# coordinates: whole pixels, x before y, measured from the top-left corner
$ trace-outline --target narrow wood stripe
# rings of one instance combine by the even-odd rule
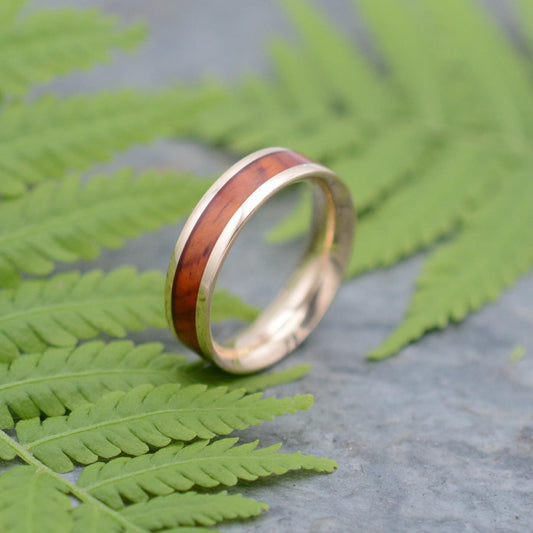
[[[174,278],[172,290],[172,313],[176,332],[181,340],[192,349],[199,351],[200,349],[196,333],[196,306],[201,280],[210,255],[220,235],[231,218],[246,199],[261,185],[282,171],[297,165],[312,162],[300,154],[287,150],[282,150],[262,156],[251,162],[235,174],[218,192],[204,210],[191,232],[179,259]]]

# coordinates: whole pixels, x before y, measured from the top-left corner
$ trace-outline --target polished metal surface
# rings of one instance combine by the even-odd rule
[[[200,354],[228,372],[242,374],[260,370],[277,362],[302,342],[316,326],[328,308],[341,282],[351,252],[355,223],[355,214],[349,191],[340,179],[330,170],[315,163],[302,163],[280,172],[258,187],[239,207],[221,232],[211,253],[202,277],[196,304],[196,333],[200,347]],[[279,191],[295,182],[309,181],[315,186],[313,217],[307,246],[296,269],[277,297],[249,327],[224,344],[219,344],[213,337],[210,318],[212,299],[219,272],[235,240],[248,221],[261,206]],[[178,239],[170,264],[167,277],[166,301],[167,315],[174,331],[171,300],[171,289],[180,256],[193,228],[212,199],[226,182],[252,160],[279,149],[274,148],[252,153],[232,167],[217,180],[195,208]]]
[[[180,256],[192,230],[198,221],[201,215],[215,196],[226,183],[240,170],[256,158],[279,150],[281,148],[275,147],[269,147],[255,152],[239,160],[221,175],[206,192],[195,207],[186,221],[184,226],[178,238],[171,257],[167,273],[165,291],[165,309],[168,323],[173,332],[177,334],[175,330],[174,323],[172,319],[171,300],[170,296],[173,280],[173,273],[175,272]]]

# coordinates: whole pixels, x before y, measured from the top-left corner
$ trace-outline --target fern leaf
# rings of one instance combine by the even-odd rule
[[[108,160],[115,152],[138,142],[147,141],[185,126],[196,111],[197,106],[205,105],[212,92],[204,90],[200,96],[172,89],[150,95],[131,91],[124,91],[81,97],[77,96],[61,100],[50,96],[42,98],[32,103],[16,103],[5,106],[0,115],[0,194],[14,196],[24,193],[27,186],[62,176],[69,171],[84,170],[96,162]]]
[[[331,166],[341,177],[349,187],[356,209],[360,213],[372,208],[379,207],[384,197],[408,179],[415,177],[426,169],[424,168],[439,142],[439,132],[433,131],[423,124],[413,121],[406,122],[402,121],[396,123],[392,123],[374,137],[359,151],[340,156],[332,162]],[[382,154],[388,154],[385,159]]]
[[[116,517],[102,511],[100,507],[90,504],[82,504],[72,510],[72,514],[74,521],[73,533],[134,533],[147,532],[148,530],[137,526],[128,520],[124,523],[119,521]],[[209,528],[197,527],[179,527],[164,530],[164,533],[213,533],[215,530]]]
[[[163,311],[162,298],[164,287],[164,278],[160,272],[154,271],[138,274],[133,267],[123,267],[106,274],[98,270],[82,274],[75,272],[60,274],[44,280],[31,280],[20,283],[16,288],[0,291],[0,361],[5,362],[12,360],[20,352],[39,352],[50,346],[66,347],[75,345],[79,339],[88,339],[96,336],[101,332],[122,338],[127,330],[136,331],[150,327],[165,328],[167,324]],[[212,317],[215,322],[231,318],[249,321],[257,316],[257,310],[226,290],[215,291]]]
[[[184,446],[181,442],[153,453],[133,458],[118,458],[106,463],[97,463],[84,469],[78,481],[79,485],[105,503],[114,508],[124,507],[124,500],[137,503],[148,500],[150,495],[165,495],[175,491],[187,491],[194,486],[211,488],[219,485],[234,486],[240,480],[253,481],[261,477],[284,474],[290,471],[303,469],[318,472],[332,472],[336,467],[335,461],[300,454],[279,454],[280,444],[261,449],[256,449],[258,442],[236,446],[238,439],[222,439],[212,443],[201,441]]]
[[[124,525],[95,505],[85,503],[77,506],[72,511],[73,524],[72,533],[133,533],[131,528],[124,527]],[[138,533],[138,529],[134,532]]]
[[[308,1],[296,0],[285,5],[302,37],[296,46],[276,42],[273,59],[276,75],[272,82],[255,78],[224,93],[213,111],[217,121],[211,127],[207,110],[193,129],[196,136],[236,150],[252,149],[261,144],[292,144],[312,157],[324,161],[341,175],[349,186],[361,218],[349,275],[391,264],[453,233],[469,217],[472,210],[489,202],[504,177],[517,171],[512,165],[530,163],[531,117],[531,71],[515,48],[472,0],[404,2],[359,0],[383,54],[384,76],[375,76],[358,51]],[[307,230],[310,210],[309,198],[302,197],[296,211],[272,230],[268,238],[274,241],[299,236]],[[491,242],[491,233],[480,229],[477,238]],[[305,98],[298,98],[298,88],[312,85]],[[497,275],[491,284],[500,286]],[[517,271],[509,263],[507,272]],[[506,214],[493,212],[496,219]]]
[[[23,17],[15,17],[16,12],[11,6],[10,15],[10,24],[0,24],[0,62],[2,66],[0,73],[0,93],[18,95],[24,92],[34,83],[45,82],[57,75],[64,74],[75,68],[86,68],[96,63],[110,60],[110,50],[117,47],[125,49],[130,48],[144,38],[144,28],[137,24],[123,30],[119,28],[115,18],[103,15],[95,10],[62,9],[58,10],[40,10]]]
[[[20,12],[21,8],[29,1],[27,0],[4,0],[0,5],[0,31],[6,27],[11,25]]]
[[[437,2],[426,2],[428,11],[433,15],[442,34],[440,46],[444,47],[449,60],[456,65],[467,65],[468,69],[462,69],[461,75],[467,77],[469,85],[475,88],[476,98],[482,102],[480,115],[485,123],[498,129],[503,133],[502,140],[511,149],[528,149],[529,143],[523,135],[527,132],[531,132],[531,112],[530,108],[531,90],[530,77],[512,44],[507,41],[501,30],[495,26],[473,0],[451,0],[445,4]]]
[[[196,526],[188,526],[190,527],[184,526],[186,527],[181,527],[166,529],[165,528],[164,533],[218,533],[222,533],[217,530],[211,528],[207,528]]]
[[[0,493],[2,497],[0,501],[0,531],[4,532],[47,533],[70,533],[72,529],[72,519],[70,514],[71,500],[64,492],[64,488],[60,482],[47,473],[39,470],[32,466],[17,466],[0,475]]]
[[[321,115],[329,103],[327,99],[328,92],[321,79],[316,74],[309,64],[309,56],[296,48],[281,40],[271,42],[270,53],[279,78],[284,87],[283,103],[288,111],[291,107],[306,111],[311,117],[313,112],[317,115]],[[302,91],[302,86],[306,86],[306,91]]]
[[[375,96],[389,94],[367,63],[338,33],[336,28],[306,2],[297,1],[283,6],[290,11],[304,38],[304,47],[297,50],[277,41],[273,44],[271,53],[277,76],[274,84],[250,77],[232,93],[221,91],[223,95],[217,104],[196,118],[192,131],[203,139],[209,139],[242,152],[249,151],[268,144],[285,144],[320,160],[333,157],[335,153],[352,148],[358,144],[362,133],[358,122],[376,122],[376,116],[388,110],[382,99],[379,107],[364,104],[359,89],[364,95],[371,91]],[[362,117],[356,122],[351,114],[356,112]],[[301,92],[301,87],[306,87],[306,91]],[[260,121],[261,128],[256,127]]]
[[[146,172],[135,178],[130,170],[124,170],[115,174],[111,180],[106,176],[95,177],[83,186],[78,179],[68,179],[58,184],[43,184],[21,198],[10,202],[4,202],[0,207],[0,284],[8,285],[16,283],[21,273],[46,274],[52,270],[54,261],[73,261],[80,258],[87,259],[94,258],[103,246],[114,248],[119,246],[127,239],[175,220],[186,213],[193,207],[205,188],[205,184],[198,180],[169,173],[161,174]]]
[[[519,21],[522,26],[523,30],[523,36],[529,46],[528,51],[530,55],[533,50],[533,6],[529,0],[519,0],[516,5],[518,13],[518,17]]]
[[[123,267],[106,274],[98,270],[82,274],[75,272],[60,274],[44,280],[34,280],[24,281],[15,288],[0,291],[0,360],[9,361],[21,351],[30,352],[41,352],[48,346],[74,346],[79,339],[88,339],[102,332],[123,338],[127,330],[136,331],[149,327],[163,328],[167,325],[162,310],[163,278],[161,273],[155,271],[138,274],[133,267]],[[235,311],[240,310],[235,302]]]
[[[246,303],[239,297],[223,289],[219,289],[214,294],[212,305],[212,321],[219,322],[230,319],[237,319],[248,322],[253,321],[259,315],[259,309]]]
[[[272,140],[276,139],[282,144],[293,146],[298,150],[303,150],[298,140],[302,129],[306,125],[307,117],[295,122],[284,118],[287,112],[284,102],[286,95],[284,87],[266,83],[262,80],[251,78],[241,89],[241,102],[246,105],[246,120],[244,121],[237,119],[239,123],[233,125],[231,119],[226,126],[227,132],[224,144],[241,153],[245,153],[266,145],[273,144]],[[256,125],[259,118],[262,122],[262,128],[258,129]],[[260,102],[260,108],[256,105]],[[251,105],[245,103],[250,101]]]
[[[507,180],[492,200],[476,212],[458,237],[435,252],[426,264],[404,321],[381,345],[368,355],[373,359],[380,359],[389,356],[408,343],[415,340],[431,329],[446,327],[449,322],[462,320],[469,312],[498,297],[503,289],[511,283],[520,275],[531,269],[533,257],[531,243],[533,236],[533,214],[530,203],[533,192],[529,165],[507,176]]]
[[[16,359],[10,365],[0,366],[0,428],[12,428],[14,423],[11,411],[17,418],[24,419],[39,417],[42,413],[48,416],[62,415],[68,410],[98,399],[106,392],[118,390],[127,390],[139,385],[149,383],[155,385],[180,381],[178,368],[186,362],[186,358],[175,354],[163,353],[163,346],[157,342],[135,346],[129,341],[119,341],[106,344],[99,341],[93,341],[74,348],[48,349],[43,353],[26,355]]]
[[[181,366],[179,370],[179,381],[181,385],[198,384],[205,384],[209,386],[224,386],[231,390],[240,389],[244,389],[248,392],[257,392],[272,387],[288,383],[299,379],[309,372],[309,365],[298,365],[284,370],[243,376],[235,375],[231,375],[211,365],[207,365],[201,361]]]
[[[266,236],[267,242],[276,243],[286,240],[293,240],[305,234],[309,231],[312,214],[312,191],[311,186],[306,186],[298,188],[298,195],[296,203],[289,215],[283,218],[269,230]]]
[[[373,126],[380,120],[382,115],[386,117],[392,109],[389,91],[379,79],[374,69],[358,51],[321,12],[312,6],[308,1],[294,0],[283,4],[300,35],[305,53],[304,59],[301,63],[314,75],[313,84],[323,85],[323,93],[334,109],[341,111],[346,108],[350,115],[354,115],[359,119],[351,121],[354,132],[359,125]],[[305,92],[300,84],[300,94],[308,91],[309,86],[305,85]],[[379,107],[368,104],[373,101],[379,101]],[[279,65],[275,57],[274,64]]]
[[[256,516],[267,510],[268,506],[264,503],[238,495],[229,495],[225,492],[214,494],[200,494],[190,492],[183,494],[173,494],[156,498],[147,502],[139,503],[127,507],[120,513],[137,525],[150,530],[154,530],[167,527],[201,525],[208,526],[226,520],[244,519]]]
[[[138,387],[128,392],[112,392],[95,403],[76,408],[68,416],[50,417],[41,422],[37,418],[18,422],[16,428],[18,440],[41,461],[57,471],[66,472],[73,468],[72,460],[82,464],[94,463],[99,457],[111,458],[119,454],[138,455],[146,453],[150,447],[165,447],[172,439],[187,441],[197,437],[210,439],[217,434],[224,435],[236,429],[243,429],[282,414],[290,413],[309,408],[312,403],[312,396],[306,395],[280,399],[271,398],[261,399],[261,393],[245,396],[243,390],[229,391],[223,387],[208,389],[204,386],[197,385],[181,388],[177,385],[167,384],[154,388],[148,385]]]
[[[6,433],[0,430],[0,458],[6,461],[14,459],[17,455],[15,449],[5,441],[9,438]]]
[[[437,66],[431,54],[431,48],[420,9],[417,8],[416,3],[404,3],[393,0],[382,0],[378,2],[370,0],[357,0],[356,4],[361,6],[364,16],[369,20],[372,32],[376,34],[378,47],[382,50],[385,61],[391,68],[389,74],[400,86],[404,97],[409,103],[415,114],[421,117],[433,126],[440,127],[444,122],[444,112],[441,91],[441,86]]]
[[[158,342],[134,346],[130,341],[118,341],[107,344],[99,341],[93,341],[74,348],[51,348],[42,353],[26,355],[0,367],[0,428],[11,428],[14,424],[12,412],[19,419],[29,419],[42,415],[57,416],[86,403],[95,401],[108,391],[127,390],[143,384],[153,384],[176,383],[182,385],[204,384],[210,386],[225,386],[230,390],[243,389],[249,392],[255,392],[300,379],[309,369],[308,365],[301,365],[281,371],[249,376],[232,376],[202,362],[186,364],[186,357],[171,353],[163,353],[163,347]]]
[[[475,202],[480,202],[501,176],[497,173],[500,163],[497,157],[492,158],[487,155],[488,150],[484,144],[468,143],[463,139],[451,143],[441,151],[423,177],[408,184],[382,204],[381,208],[361,221],[350,264],[348,270],[348,276],[373,268],[392,264],[455,229],[460,221],[470,212]]]
[[[423,169],[423,164],[434,150],[437,143],[438,135],[419,123],[401,122],[396,124],[392,124],[359,150],[342,155],[332,161],[331,166],[349,187],[358,212],[362,212],[376,206],[390,190]],[[274,227],[268,235],[270,242],[277,242],[297,237],[307,232],[311,215],[311,196],[303,194],[293,212]],[[389,154],[386,159],[383,154]]]

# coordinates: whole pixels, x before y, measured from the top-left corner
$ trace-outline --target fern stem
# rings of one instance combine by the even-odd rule
[[[45,472],[64,486],[67,492],[83,503],[96,506],[103,512],[109,515],[115,520],[125,526],[128,531],[135,531],[139,533],[147,533],[144,528],[139,527],[115,510],[109,507],[90,494],[84,489],[66,479],[48,467],[40,461],[19,443],[5,432],[0,430],[0,441],[10,447],[17,455],[23,461],[41,471]]]

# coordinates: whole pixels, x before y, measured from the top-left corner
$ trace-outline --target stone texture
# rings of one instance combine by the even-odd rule
[[[533,276],[525,276],[498,301],[468,318],[464,323],[433,334],[404,350],[399,356],[380,363],[366,362],[363,354],[380,342],[401,318],[423,258],[419,255],[390,269],[373,272],[344,285],[328,314],[309,340],[279,367],[305,362],[313,364],[310,376],[279,391],[287,394],[313,392],[317,405],[308,413],[282,418],[243,433],[243,439],[260,438],[264,445],[284,441],[286,449],[337,458],[340,470],[329,476],[294,475],[242,487],[244,492],[270,503],[271,510],[255,522],[225,526],[222,530],[240,532],[439,532],[530,533],[533,529],[533,367],[531,330],[533,322]],[[276,33],[291,34],[277,3],[264,0],[199,1],[91,0],[75,2],[37,1],[36,6],[68,4],[102,7],[128,21],[137,18],[148,20],[152,33],[147,45],[135,56],[120,55],[113,65],[66,77],[36,92],[52,90],[64,94],[121,86],[156,87],[177,79],[196,79],[209,73],[231,80],[247,70],[269,72],[262,44]],[[267,303],[298,256],[293,243],[267,247],[260,237],[268,226],[291,207],[291,195],[284,195],[262,210],[239,240],[223,272],[222,283],[258,304]],[[221,172],[234,160],[229,155],[188,142],[159,141],[151,146],[132,149],[108,166],[133,165],[139,169],[149,167],[190,169],[205,174]],[[132,242],[123,250],[104,253],[98,261],[78,264],[83,269],[98,267],[109,269],[129,262],[143,268],[165,268],[179,228],[170,227]],[[359,26],[348,17],[349,1],[320,1],[345,28],[351,31]],[[134,336],[138,341],[160,339],[173,349],[180,349],[169,332],[148,332]],[[527,348],[526,357],[512,364],[508,355],[517,344]],[[490,2],[498,14],[509,20],[505,3]]]

